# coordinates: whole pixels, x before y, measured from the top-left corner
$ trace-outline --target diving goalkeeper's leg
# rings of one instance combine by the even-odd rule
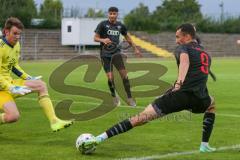
[[[52,102],[48,94],[48,92],[46,84],[41,80],[27,80],[25,83],[26,86],[30,88],[31,88],[32,91],[34,91],[38,92],[39,98],[38,100],[40,105],[43,109],[44,112],[50,123],[51,128],[54,132],[64,128],[69,127],[72,123],[73,125],[73,121],[68,121],[59,119],[56,115],[54,109]]]

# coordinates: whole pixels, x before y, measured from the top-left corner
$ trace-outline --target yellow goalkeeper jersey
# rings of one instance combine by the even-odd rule
[[[18,76],[22,78],[22,79],[26,79],[28,75],[23,70],[19,65],[18,63],[20,56],[20,46],[19,41],[15,46],[11,46],[4,37],[1,39],[0,40],[0,90],[8,90],[11,85],[13,78],[12,80],[11,73],[13,72]]]

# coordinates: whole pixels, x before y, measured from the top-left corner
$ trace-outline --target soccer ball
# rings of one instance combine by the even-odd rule
[[[91,144],[93,145],[87,146],[86,147],[85,142],[90,140],[94,140],[95,138],[92,134],[88,133],[83,133],[85,134],[81,134],[77,139],[76,142],[76,146],[77,150],[81,152],[83,154],[89,154],[93,153],[96,149],[96,144]]]

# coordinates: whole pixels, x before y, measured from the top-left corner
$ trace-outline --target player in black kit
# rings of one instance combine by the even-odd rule
[[[202,141],[200,147],[200,152],[211,152],[216,150],[215,148],[211,148],[208,143],[213,127],[214,122],[215,118],[215,106],[214,99],[209,95],[206,83],[207,83],[211,62],[211,57],[205,52],[203,47],[199,45],[195,39],[196,33],[193,26],[187,23],[188,24],[183,24],[178,27],[176,33],[176,42],[178,45],[175,52],[175,56],[178,68],[178,77],[172,89],[168,91],[163,95],[156,99],[150,104],[146,107],[144,111],[137,115],[123,121],[113,126],[98,136],[91,139],[84,144],[88,147],[94,146],[102,142],[107,139],[122,133],[126,132],[134,127],[142,125],[157,118],[162,117],[169,114],[174,112],[178,112],[183,110],[187,110],[194,113],[204,113],[203,122]]]
[[[128,36],[127,28],[121,22],[117,21],[118,13],[118,8],[114,7],[110,7],[108,10],[108,20],[107,20],[100,22],[95,30],[95,34],[94,39],[96,42],[100,42],[100,54],[102,63],[108,79],[108,85],[111,92],[111,94],[113,98],[114,105],[118,106],[120,105],[120,101],[118,96],[117,96],[115,92],[115,88],[113,72],[113,65],[116,67],[120,74],[123,82],[124,88],[126,92],[128,97],[127,101],[130,106],[136,106],[136,103],[131,94],[130,85],[130,84],[124,64],[122,56],[120,53],[120,48],[113,48],[112,52],[110,52],[103,49],[106,47],[113,46],[117,46],[118,45],[120,40],[119,41],[120,34],[123,35],[126,40],[134,49],[135,54],[141,58],[141,54],[139,50],[132,41],[129,35]]]

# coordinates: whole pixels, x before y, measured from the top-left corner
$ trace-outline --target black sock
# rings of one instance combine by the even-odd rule
[[[208,113],[208,112],[204,114],[203,123],[203,127],[202,138],[202,142],[208,142],[211,135],[215,119],[215,113]]]
[[[122,133],[126,132],[134,127],[132,126],[131,122],[127,119],[115,125],[106,131],[106,132],[108,136],[108,138],[115,136]]]
[[[108,80],[108,84],[112,97],[116,97],[115,91],[115,87],[114,80]]]
[[[128,99],[129,98],[133,98],[132,97],[130,89],[130,83],[128,78],[123,78],[123,83],[125,90],[127,94]]]

